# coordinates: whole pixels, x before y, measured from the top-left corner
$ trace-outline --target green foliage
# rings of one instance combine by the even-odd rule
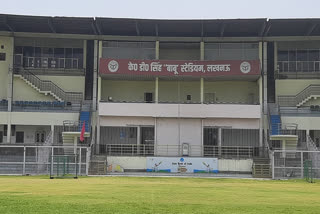
[[[320,207],[319,198],[320,186],[319,182],[311,184],[301,180],[280,181],[237,179],[180,178],[162,178],[156,177],[152,178],[116,177],[81,177],[77,179],[48,179],[48,176],[24,177],[2,176],[0,180],[0,213],[116,213],[198,213],[225,213],[229,214],[271,213],[319,213]]]

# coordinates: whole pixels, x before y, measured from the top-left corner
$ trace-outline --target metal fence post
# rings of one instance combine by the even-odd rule
[[[275,179],[275,161],[274,154],[275,156],[275,151],[272,151],[272,179]]]
[[[89,167],[89,162],[91,150],[91,147],[90,147],[86,149],[86,174],[88,177]]]
[[[301,178],[303,179],[304,174],[303,171],[303,152],[302,151],[300,152],[301,154],[300,158],[301,156],[301,163],[300,161],[301,167]]]
[[[81,175],[81,170],[82,166],[81,168],[82,162],[81,164],[82,153],[81,155],[82,151],[81,152],[82,148],[80,146],[79,151],[79,175]]]
[[[51,150],[51,167],[50,169],[51,171],[52,176],[53,174],[54,169],[53,171],[54,164],[53,162],[54,160],[53,156],[54,154],[54,148],[52,145]]]
[[[23,158],[23,170],[22,175],[25,175],[26,163],[26,148],[24,145],[23,149],[24,147]]]

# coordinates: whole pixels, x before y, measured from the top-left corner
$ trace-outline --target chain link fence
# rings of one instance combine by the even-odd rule
[[[70,163],[73,168],[77,167],[78,173],[80,175],[88,175],[90,155],[90,147],[80,147],[52,146],[18,146],[0,146],[0,175],[41,175],[50,174],[50,158],[54,155],[60,155],[77,154],[77,160]]]
[[[320,179],[320,151],[302,151],[279,150],[273,151],[272,158],[272,171],[273,179],[291,179],[304,178],[304,164],[307,162],[311,164],[312,172],[312,177]]]

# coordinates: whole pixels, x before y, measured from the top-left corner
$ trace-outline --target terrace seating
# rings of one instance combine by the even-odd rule
[[[55,101],[14,101],[14,105],[16,106],[27,107],[63,107],[65,106],[65,102]]]

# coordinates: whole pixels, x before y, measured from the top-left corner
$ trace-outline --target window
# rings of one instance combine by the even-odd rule
[[[144,101],[148,103],[152,103],[153,101],[153,93],[146,92],[144,95]]]
[[[38,143],[44,143],[45,141],[45,132],[43,131],[37,131],[35,137],[35,142]]]
[[[13,125],[11,127],[11,136],[15,136],[16,131],[16,127],[17,126]]]
[[[19,131],[17,132],[16,133],[16,143],[24,143],[24,132]]]
[[[191,101],[192,98],[191,95],[187,95],[187,101]]]
[[[5,61],[6,59],[6,53],[0,53],[0,61]]]
[[[0,143],[3,143],[3,133],[4,132],[0,131]]]

